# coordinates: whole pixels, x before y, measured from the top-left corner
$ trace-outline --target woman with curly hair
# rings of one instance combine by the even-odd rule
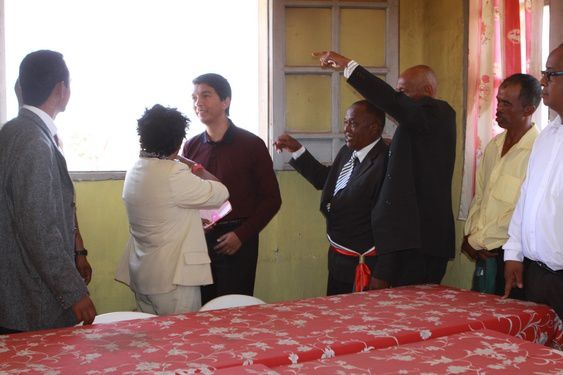
[[[174,108],[167,108],[157,104],[146,111],[138,121],[137,129],[140,139],[140,157],[126,175],[123,194],[129,220],[131,236],[123,259],[115,278],[127,284],[135,294],[137,305],[140,311],[161,315],[175,314],[198,310],[201,306],[200,286],[213,283],[210,264],[199,210],[220,207],[227,199],[229,194],[226,187],[219,182],[200,165],[178,156],[190,120]]]

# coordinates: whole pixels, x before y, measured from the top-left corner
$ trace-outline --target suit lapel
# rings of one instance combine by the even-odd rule
[[[359,164],[353,172],[350,181],[351,182],[360,177],[367,171],[371,168],[377,158],[384,152],[385,146],[382,138],[370,151],[366,156],[364,160]]]
[[[66,163],[66,160],[64,156],[61,152],[59,148],[55,143],[50,131],[47,126],[40,117],[28,109],[22,108],[20,111],[19,115],[27,119],[32,122],[39,127],[42,132],[49,141],[56,155],[57,161],[60,169],[67,173],[61,173],[67,184],[74,190],[74,186],[70,177]]]

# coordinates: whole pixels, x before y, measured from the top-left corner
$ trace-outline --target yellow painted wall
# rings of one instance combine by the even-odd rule
[[[324,295],[326,286],[327,269],[326,253],[328,244],[325,237],[325,223],[319,211],[320,194],[294,171],[277,172],[282,194],[282,209],[260,236],[260,250],[255,295],[269,302]],[[440,81],[439,96],[450,103],[457,112],[458,139],[457,146],[457,157],[453,184],[454,214],[457,215],[461,185],[463,109],[463,60],[465,56],[463,48],[463,0],[400,0],[400,70],[415,64],[428,64],[434,68]],[[128,235],[128,224],[121,196],[123,181],[76,182],[79,221],[86,246],[90,251],[89,259],[94,269],[94,277],[89,289],[99,312],[133,309],[134,299],[129,289],[113,280],[113,274],[123,251]],[[454,286],[468,287],[472,266],[464,256],[457,255],[456,259],[450,263],[444,283]],[[463,222],[456,222],[457,244],[461,241]]]
[[[78,219],[82,236],[86,247],[89,251],[88,259],[93,269],[93,277],[89,286],[90,294],[99,313],[122,310],[132,310],[135,306],[134,298],[129,288],[113,279],[116,266],[121,258],[128,236],[128,223],[124,205],[121,199],[121,194],[123,186],[123,180],[117,181],[77,182],[75,184],[77,197]]]

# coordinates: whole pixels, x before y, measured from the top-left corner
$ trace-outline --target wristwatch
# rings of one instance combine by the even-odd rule
[[[81,250],[75,250],[75,255],[78,256],[87,256],[88,254],[87,248],[86,250],[85,248]]]

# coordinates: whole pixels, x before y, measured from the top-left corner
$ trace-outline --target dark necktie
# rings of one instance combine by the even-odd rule
[[[356,155],[356,151],[354,151],[351,157],[347,163],[343,166],[338,177],[335,187],[333,195],[335,195],[341,190],[345,188],[349,181],[351,175],[355,166],[359,160]]]

